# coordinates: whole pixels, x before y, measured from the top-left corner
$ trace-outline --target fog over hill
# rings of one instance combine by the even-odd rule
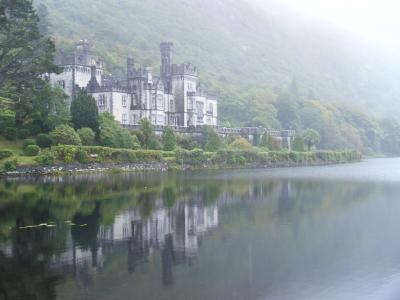
[[[69,48],[77,40],[84,38],[91,40],[95,48],[106,60],[111,72],[122,72],[127,54],[134,54],[138,63],[153,66],[157,71],[159,64],[158,43],[168,40],[175,44],[175,61],[191,61],[199,66],[203,84],[220,93],[222,111],[235,116],[229,106],[238,103],[246,104],[246,96],[249,91],[258,89],[271,90],[288,87],[294,77],[297,81],[300,94],[305,96],[312,91],[320,100],[337,101],[358,106],[376,115],[400,112],[399,59],[351,35],[309,19],[272,1],[263,0],[263,9],[253,5],[255,0],[104,0],[100,1],[92,0],[40,0],[36,3],[44,3],[49,9],[53,35],[60,47]]]

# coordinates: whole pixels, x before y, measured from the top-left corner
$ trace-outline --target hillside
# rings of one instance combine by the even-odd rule
[[[366,153],[381,152],[400,153],[400,124],[391,120],[377,121],[383,117],[397,117],[400,107],[400,87],[397,83],[400,73],[400,63],[397,57],[381,52],[350,36],[309,20],[305,20],[284,7],[276,0],[264,0],[271,10],[261,10],[252,5],[256,0],[87,0],[83,3],[77,0],[38,0],[34,3],[47,5],[51,26],[50,30],[59,48],[69,50],[79,39],[89,39],[94,46],[94,50],[106,60],[108,72],[115,74],[123,73],[127,55],[133,55],[138,64],[159,70],[159,42],[170,41],[174,43],[174,62],[179,63],[189,60],[200,68],[201,85],[220,95],[219,108],[220,124],[238,126],[263,126],[271,128],[292,128],[300,132],[307,128],[316,129],[321,135],[320,149],[359,149]]]
[[[110,71],[116,72],[115,66],[124,66],[125,56],[132,53],[139,63],[152,66],[158,69],[159,60],[158,45],[161,41],[172,41],[175,45],[175,61],[191,61],[200,67],[203,83],[222,94],[222,106],[244,97],[243,89],[255,88],[270,89],[277,87],[283,88],[290,84],[292,78],[296,78],[302,94],[307,95],[311,89],[321,99],[346,102],[369,108],[374,112],[387,112],[387,107],[400,111],[400,107],[395,100],[400,94],[400,90],[394,79],[398,78],[395,67],[391,70],[394,61],[385,62],[378,53],[374,52],[360,42],[354,41],[349,37],[304,21],[284,10],[277,11],[271,9],[271,14],[261,14],[244,0],[145,0],[86,0],[84,5],[79,0],[38,0],[49,8],[54,38],[61,47],[71,47],[74,41],[84,38],[91,40],[99,53],[104,56],[110,67]]]

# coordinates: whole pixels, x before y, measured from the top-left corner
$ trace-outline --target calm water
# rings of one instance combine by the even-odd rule
[[[10,181],[0,182],[0,299],[179,299],[364,299],[400,299],[400,159],[379,159],[351,165],[297,169],[205,172],[180,175],[164,174],[97,175],[72,178],[46,178],[33,182]]]

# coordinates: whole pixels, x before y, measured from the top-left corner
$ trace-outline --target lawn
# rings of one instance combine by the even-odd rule
[[[0,137],[0,149],[6,149],[11,150],[14,154],[13,156],[2,160],[0,160],[0,168],[1,168],[6,160],[12,160],[17,157],[18,164],[21,165],[32,165],[36,164],[36,163],[34,159],[36,158],[34,157],[23,156],[22,147],[22,141],[11,141],[7,140],[2,137]]]

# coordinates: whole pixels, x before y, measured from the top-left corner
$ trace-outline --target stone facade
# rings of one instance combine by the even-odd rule
[[[186,63],[179,65],[173,64],[173,43],[164,43],[160,44],[161,60],[160,76],[155,75],[150,67],[142,68],[136,68],[134,58],[128,57],[126,67],[127,71],[126,78],[120,79],[105,75],[102,59],[93,54],[90,45],[86,40],[82,40],[76,46],[75,50],[69,54],[61,53],[57,58],[57,64],[63,67],[62,74],[51,74],[50,79],[53,84],[59,84],[70,97],[75,93],[76,87],[84,88],[95,98],[100,112],[110,112],[118,122],[126,126],[137,125],[142,117],[150,118],[154,125],[188,127],[206,125],[217,126],[218,106],[217,97],[200,89],[198,85],[198,69],[190,63]]]

